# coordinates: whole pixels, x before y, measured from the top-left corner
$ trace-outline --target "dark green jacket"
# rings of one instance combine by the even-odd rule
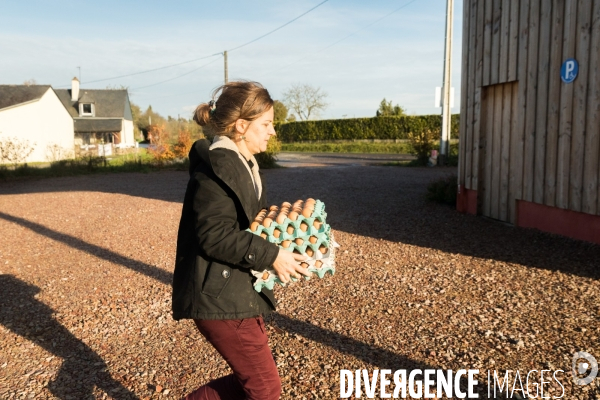
[[[274,310],[276,303],[271,290],[264,289],[260,294],[254,291],[250,269],[261,271],[272,266],[278,254],[279,247],[245,230],[260,210],[266,207],[266,190],[263,182],[261,200],[257,199],[250,174],[236,152],[222,148],[209,150],[210,142],[204,138],[194,143],[190,152],[190,179],[186,190],[178,234],[176,260],[173,282],[172,306],[174,319],[192,318],[197,319],[241,319],[269,313]]]

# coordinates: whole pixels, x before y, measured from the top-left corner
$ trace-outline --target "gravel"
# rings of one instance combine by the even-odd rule
[[[585,387],[574,387],[570,373],[572,354],[584,350],[600,359],[600,246],[457,213],[454,209],[423,200],[427,183],[452,171],[445,169],[371,167],[290,168],[266,171],[271,204],[313,197],[325,202],[329,221],[341,246],[337,254],[337,275],[276,288],[279,310],[268,322],[271,347],[283,381],[283,399],[338,399],[340,369],[480,369],[481,399],[487,396],[485,371],[561,369],[566,399],[600,399],[600,378]],[[181,205],[187,179],[185,171],[142,174],[113,174],[0,183],[0,399],[56,398],[67,399],[101,398],[178,398],[211,379],[230,373],[228,366],[196,330],[191,321],[173,322],[170,313],[170,284]],[[550,395],[560,396],[561,388],[555,384]]]

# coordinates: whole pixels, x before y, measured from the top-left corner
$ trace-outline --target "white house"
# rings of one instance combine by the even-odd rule
[[[57,94],[49,85],[0,85],[0,141],[4,141],[16,139],[22,143],[28,142],[34,149],[24,161],[29,162],[47,161],[72,155],[74,134],[73,119],[62,103]]]
[[[72,89],[56,89],[55,91],[74,121],[75,146],[95,145],[101,143],[111,143],[119,147],[131,147],[135,145],[133,121],[127,89],[117,90],[106,89],[102,90],[92,89],[81,89],[78,78],[72,78]]]
[[[0,140],[15,138],[22,143],[27,142],[35,149],[24,161],[29,162],[37,162],[52,161],[73,156],[76,147],[96,148],[100,144],[104,144],[101,149],[103,154],[108,154],[106,147],[135,147],[133,119],[127,90],[112,90],[80,89],[78,79],[73,77],[71,89],[52,89],[50,85],[0,85]]]

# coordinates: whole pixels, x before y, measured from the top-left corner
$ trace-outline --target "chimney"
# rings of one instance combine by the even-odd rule
[[[78,101],[79,95],[79,87],[80,83],[76,76],[72,80],[71,100],[75,102]]]

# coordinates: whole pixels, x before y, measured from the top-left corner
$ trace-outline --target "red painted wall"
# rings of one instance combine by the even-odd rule
[[[517,226],[536,229],[594,243],[600,244],[600,216],[556,208],[525,201],[517,200]]]
[[[477,215],[477,191],[469,189],[464,188],[464,186],[460,186],[459,191],[457,195],[457,210],[462,213],[466,213],[474,215]]]
[[[525,201],[521,200],[517,200],[517,226],[527,228],[532,228],[547,232],[595,243],[600,244],[600,216],[556,208]],[[470,214],[477,215],[477,191],[468,189],[461,186],[457,196],[457,211]]]

